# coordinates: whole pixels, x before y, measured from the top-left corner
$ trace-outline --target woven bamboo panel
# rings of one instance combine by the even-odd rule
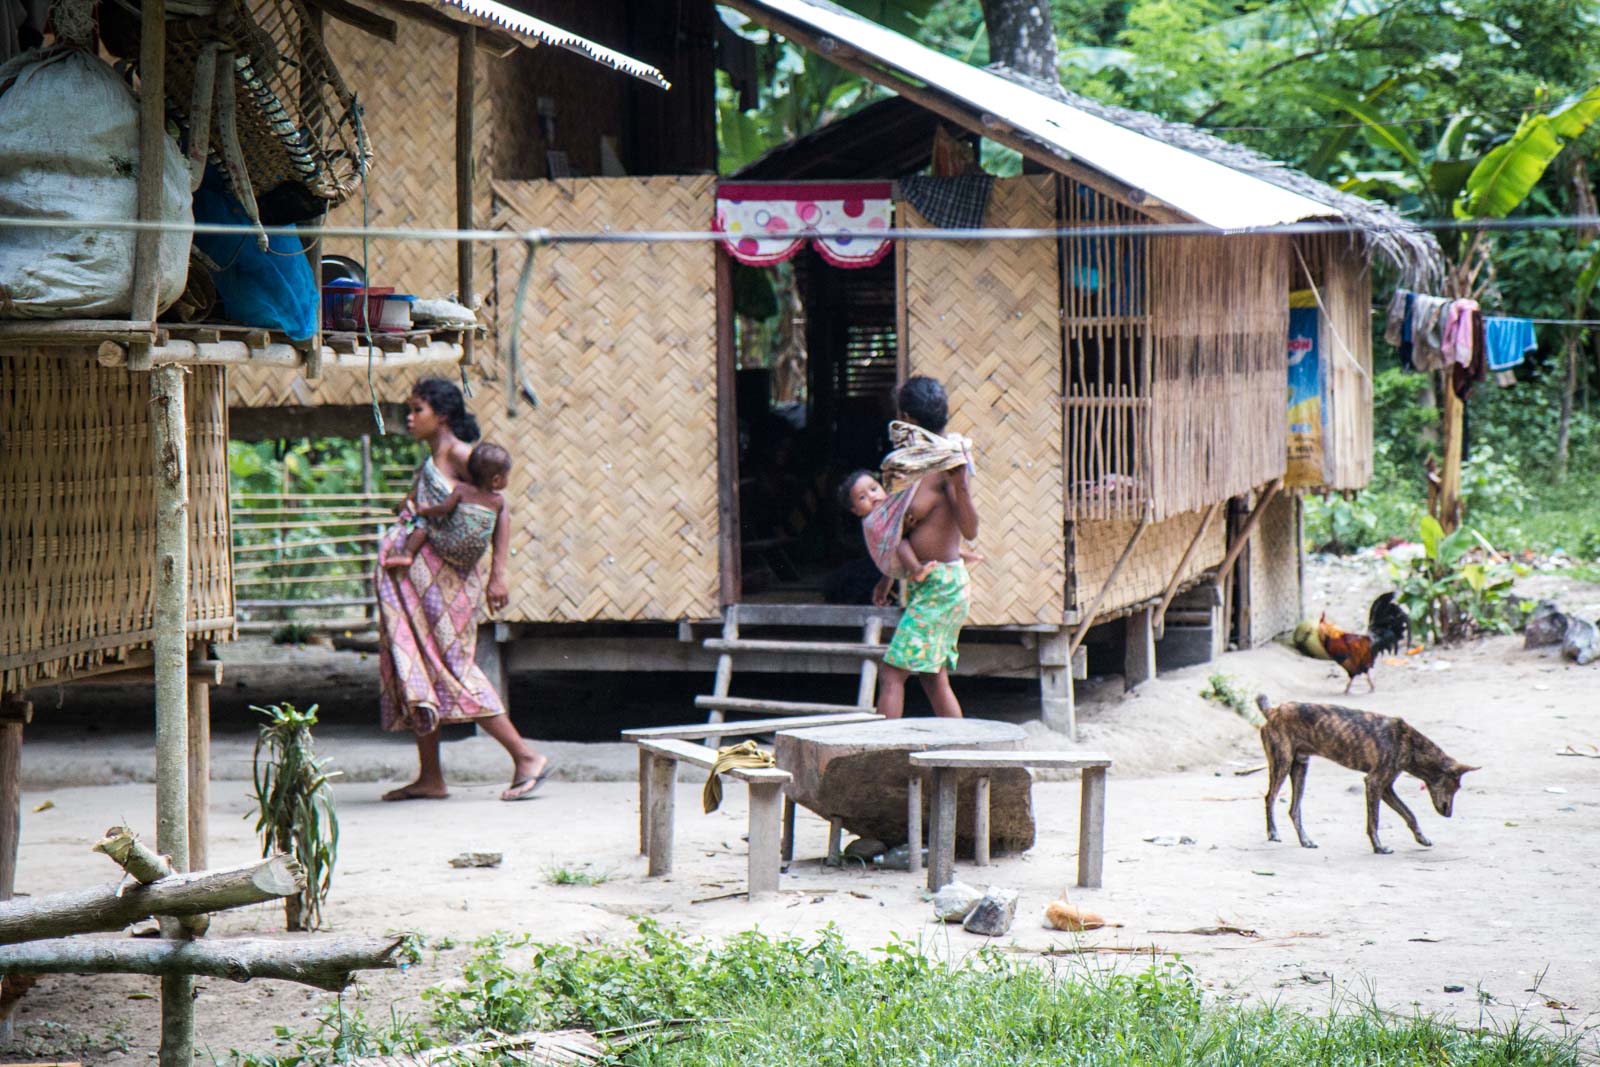
[[[1369,262],[1353,235],[1321,235],[1296,238],[1297,255],[1293,260],[1294,288],[1306,287],[1305,268],[1309,268],[1322,311],[1319,347],[1326,365],[1328,406],[1324,439],[1324,485],[1337,490],[1362,489],[1370,482],[1373,470],[1371,279]]]
[[[1188,547],[1202,518],[1202,512],[1189,512],[1155,523],[1147,530],[1097,611],[1106,614],[1161,595]],[[1116,520],[1073,523],[1076,610],[1085,610],[1100,590],[1138,525],[1135,521]],[[1226,552],[1224,523],[1219,513],[1213,520],[1181,580],[1187,581],[1220,564]]]
[[[567,245],[541,249],[520,331],[524,372],[540,396],[541,406],[508,418],[501,386],[487,383],[473,402],[488,438],[513,451],[512,601],[504,617],[518,621],[668,620],[717,614],[719,576],[714,251],[707,243],[650,245]],[[656,177],[496,183],[496,228],[572,230],[703,230],[714,213],[714,178]],[[511,307],[521,263],[502,264],[499,276],[501,303]]]
[[[1247,639],[1252,646],[1259,646],[1294,628],[1302,616],[1301,552],[1298,516],[1299,498],[1295,493],[1279,492],[1268,504],[1250,542],[1250,630]]]
[[[362,226],[364,195],[366,223],[373,227],[456,228],[455,155],[457,37],[388,5],[378,5],[399,24],[397,39],[393,44],[332,19],[325,21],[326,41],[338,67],[358,89],[364,124],[376,155],[365,186],[327,217],[330,226]],[[371,284],[425,297],[445,297],[458,289],[456,245],[448,240],[368,240],[365,255]],[[232,374],[232,404],[249,407],[366,404],[370,398],[366,375],[357,371],[331,370],[315,381],[274,368],[247,367]],[[502,60],[479,51],[474,108],[474,216],[479,227],[486,227],[492,210],[490,180],[494,147],[494,65]],[[402,402],[416,379],[425,375],[413,369],[374,372],[373,380],[380,400]],[[474,287],[487,302],[493,296],[493,251],[481,244],[474,253]],[[364,250],[360,239],[329,239],[323,251],[363,261]],[[493,339],[479,342],[478,347],[492,352]],[[491,320],[493,311],[485,309],[480,318]]]
[[[1060,621],[1064,607],[1066,571],[1063,527],[1060,287],[1056,245],[1048,241],[932,242],[906,242],[907,347],[910,374],[934,376],[945,384],[951,398],[951,428],[975,438],[978,471],[973,483],[980,520],[979,544],[989,559],[974,572],[971,622],[980,626]],[[1055,182],[1052,176],[1031,176],[995,182],[984,224],[993,227],[1050,227],[1055,223]],[[901,225],[923,227],[929,225],[908,204],[900,204]]]
[[[25,350],[0,357],[0,362],[0,494],[0,692],[14,692],[35,681],[96,664],[117,653],[147,645],[153,640],[155,493],[147,375],[98,367],[91,357]],[[191,622],[201,622],[193,636],[220,640],[229,634],[233,612],[228,509],[227,414],[223,369],[200,366],[188,376],[185,393],[189,425]]]
[[[1158,520],[1236,496],[1283,473],[1286,465],[1287,297],[1291,251],[1289,237],[1160,237],[1151,239],[1151,317],[1155,339],[1152,390],[1153,511]]]

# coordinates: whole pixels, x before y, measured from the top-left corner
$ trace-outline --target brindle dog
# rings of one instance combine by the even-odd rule
[[[1366,775],[1367,833],[1375,853],[1386,854],[1393,850],[1381,844],[1378,833],[1380,799],[1394,809],[1405,822],[1420,845],[1432,847],[1416,819],[1394,790],[1394,783],[1403,771],[1423,780],[1438,814],[1450,818],[1462,775],[1479,768],[1459,763],[1401,719],[1332,705],[1290,702],[1272,706],[1264,694],[1256,698],[1266,720],[1260,732],[1268,763],[1269,779],[1265,800],[1267,840],[1280,841],[1274,818],[1274,803],[1286,775],[1292,786],[1290,814],[1302,848],[1317,848],[1304,831],[1300,815],[1309,757],[1319,755]]]

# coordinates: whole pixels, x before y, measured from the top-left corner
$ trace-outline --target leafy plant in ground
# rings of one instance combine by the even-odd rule
[[[563,866],[555,866],[546,869],[544,873],[545,880],[550,884],[559,885],[597,886],[610,881],[613,871],[592,872],[584,868],[570,868]]]
[[[681,1019],[631,1049],[619,1063],[707,1067],[788,1067],[793,1064],[846,1064],[863,1067],[940,1064],[982,1067],[1064,1065],[1203,1064],[1233,1067],[1314,1067],[1363,1063],[1451,1064],[1455,1067],[1575,1067],[1581,1060],[1573,1045],[1535,1037],[1519,1027],[1469,1032],[1423,1017],[1392,1017],[1373,1008],[1316,1018],[1277,1008],[1240,1007],[1206,1001],[1192,968],[1177,959],[1125,972],[1054,960],[1022,960],[989,946],[955,963],[932,958],[917,945],[897,939],[872,957],[849,948],[831,927],[807,939],[775,940],[753,930],[716,945],[695,944],[646,920],[631,943],[596,948],[538,945],[502,934],[481,940],[461,979],[424,993],[432,1017],[423,1025],[400,1019],[372,1029],[349,1015],[292,1040],[283,1055],[237,1058],[248,1067],[301,1067],[376,1054],[381,1041],[391,1054],[571,1025],[597,1031]],[[493,1057],[455,1055],[449,1062],[466,1067],[502,1062]]]
[[[333,775],[315,754],[311,729],[317,722],[315,705],[303,712],[288,703],[251,709],[265,715],[253,753],[253,780],[258,809],[255,829],[261,841],[263,856],[287,852],[305,868],[306,887],[299,895],[284,899],[287,930],[314,930],[321,925],[322,906],[329,893],[338,850],[339,829],[329,782]]]
[[[1391,573],[1398,586],[1397,598],[1410,616],[1415,636],[1429,642],[1450,642],[1487,632],[1512,632],[1520,627],[1527,604],[1510,599],[1512,583],[1526,569],[1482,557],[1488,556],[1478,532],[1464,527],[1446,536],[1434,518],[1425,516],[1420,527],[1422,554],[1409,559],[1391,559]]]
[[[1199,693],[1204,699],[1221,704],[1231,709],[1242,718],[1256,726],[1263,725],[1264,719],[1252,699],[1239,688],[1234,679],[1221,673],[1212,673],[1208,679],[1208,686]]]

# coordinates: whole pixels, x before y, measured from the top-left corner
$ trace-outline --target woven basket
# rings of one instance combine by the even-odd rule
[[[348,199],[372,159],[355,97],[339,76],[320,36],[300,0],[253,0],[249,8],[236,0],[228,0],[214,17],[176,21],[168,26],[167,89],[170,104],[188,122],[200,52],[216,42],[233,51],[238,137],[263,221],[269,224],[305,221]],[[222,142],[218,115],[213,113],[213,156]]]

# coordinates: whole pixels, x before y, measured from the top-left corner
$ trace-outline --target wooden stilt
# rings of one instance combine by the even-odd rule
[[[188,821],[189,866],[191,870],[205,870],[208,864],[209,763],[210,747],[210,688],[220,669],[216,664],[209,667],[203,651],[197,650],[189,677],[187,717]]]
[[[1124,672],[1125,689],[1132,689],[1156,676],[1155,643],[1152,610],[1147,608],[1130,613],[1125,619]]]
[[[157,847],[179,871],[189,871],[188,654],[186,627],[188,596],[188,489],[183,369],[164,364],[150,371],[153,460],[156,477],[156,532],[154,636],[154,665],[156,688]],[[162,1034],[159,1067],[192,1067],[194,1022],[192,975],[175,974],[162,976]],[[179,938],[187,936],[177,920],[163,920],[163,936]],[[145,8],[147,34],[150,7]]]
[[[923,845],[923,804],[922,775],[920,771],[912,770],[908,782],[907,806],[908,826],[908,871],[914,876],[921,871],[921,856]]]
[[[473,151],[475,136],[474,102],[476,81],[477,32],[475,27],[465,26],[458,32],[458,61],[456,95],[456,203],[457,227],[462,230],[474,229],[474,170]],[[473,247],[471,241],[459,241],[457,247],[458,300],[464,307],[472,308],[474,280]],[[474,331],[469,329],[462,333],[463,365],[474,364]]]
[[[1051,729],[1065,733],[1076,741],[1075,698],[1071,662],[1071,637],[1064,629],[1053,633],[1040,635],[1038,645],[1041,712],[1041,719]]]
[[[0,901],[10,900],[14,892],[20,834],[21,799],[20,795],[21,753],[24,726],[31,720],[32,704],[9,697],[0,702]]]

